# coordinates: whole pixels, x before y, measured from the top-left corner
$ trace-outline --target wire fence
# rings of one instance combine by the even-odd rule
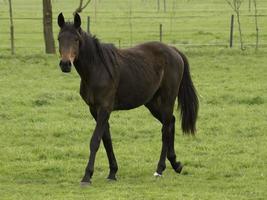
[[[229,46],[230,17],[226,26],[222,27],[205,27],[201,28],[197,27],[186,27],[180,28],[181,26],[176,26],[181,18],[160,17],[154,22],[150,21],[154,19],[150,17],[132,17],[130,24],[123,22],[116,30],[116,34],[111,34],[109,26],[105,29],[101,28],[97,28],[97,24],[93,24],[91,29],[95,29],[94,33],[106,42],[112,42],[122,47],[131,46],[136,43],[148,40],[158,40],[162,37],[163,42],[177,44],[185,46]],[[43,43],[42,18],[14,18],[15,30],[15,48],[44,48]],[[9,43],[10,39],[9,36],[10,32],[6,29],[1,29],[0,34],[0,48],[9,48]],[[253,45],[253,36],[255,35],[255,31],[251,28],[243,31],[245,37],[246,45]],[[20,27],[24,24],[28,24],[35,25],[40,28],[33,30],[20,28],[16,29],[16,25]],[[262,30],[260,37],[261,39],[260,46],[267,46],[267,38],[265,33]],[[103,24],[108,24],[118,20],[126,20],[118,17],[114,17],[111,19],[97,22]],[[208,16],[193,16],[199,21],[205,21]],[[139,28],[140,18],[142,21],[142,27],[146,27],[151,26],[148,28]],[[0,21],[4,21],[8,22],[9,18],[0,18]],[[54,25],[55,39],[56,37],[56,33],[58,28]],[[164,24],[164,21],[169,21],[173,19],[171,26],[169,22]],[[183,17],[183,18],[192,20],[192,16]],[[236,34],[235,43],[237,43],[237,27],[235,32]],[[160,33],[160,24],[162,24],[162,33]],[[267,15],[262,15],[261,18],[267,18]],[[84,24],[84,30],[88,29]],[[254,16],[245,16],[251,18]],[[56,20],[54,20],[54,24],[56,24]],[[206,39],[201,38],[206,36]],[[192,39],[188,38],[189,35]],[[223,20],[227,22],[227,19]],[[178,29],[174,27],[179,27]]]
[[[163,16],[139,16],[139,12],[137,12],[125,17],[116,17],[116,16],[97,19],[97,20],[92,17],[92,21],[90,24],[90,29],[103,41],[113,43],[119,47],[129,47],[135,44],[151,40],[161,40],[166,43],[186,47],[218,46],[225,47],[229,47],[230,21],[230,15],[218,18],[214,17],[214,14],[209,13],[205,15]],[[14,17],[15,31],[15,49],[30,49],[38,51],[44,51],[44,46],[42,26],[43,20],[41,17]],[[246,46],[254,46],[255,42],[254,15],[242,15],[244,41]],[[10,48],[9,27],[9,17],[0,17],[0,49],[7,50]],[[259,44],[261,48],[267,47],[267,29],[266,25],[267,19],[267,15],[258,15],[260,31],[260,40]],[[235,48],[238,46],[238,39],[237,24],[235,26],[233,39]],[[54,37],[57,38],[58,26],[56,17],[53,21]],[[87,26],[88,22],[86,16],[83,20],[83,29],[87,31]]]

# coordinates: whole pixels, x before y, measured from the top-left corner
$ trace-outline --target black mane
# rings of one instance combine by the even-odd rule
[[[114,78],[115,69],[118,63],[118,49],[113,45],[115,44],[107,43],[101,43],[98,38],[94,35],[95,36],[91,36],[91,34],[87,34],[86,32],[82,31],[82,37],[84,41],[85,44],[89,42],[89,45],[83,45],[81,46],[81,50],[85,50],[86,53],[89,58],[90,62],[90,64],[97,64],[95,65],[102,64],[104,66],[112,79]]]

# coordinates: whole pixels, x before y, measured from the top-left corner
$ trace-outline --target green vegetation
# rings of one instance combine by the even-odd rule
[[[48,56],[41,54],[42,49],[28,48],[18,48],[16,56],[10,56],[7,49],[1,49],[0,62],[0,200],[15,199],[53,200],[72,199],[213,199],[254,199],[263,200],[267,198],[267,150],[266,146],[267,136],[267,88],[266,49],[261,47],[257,54],[252,47],[243,52],[235,49],[212,47],[202,47],[180,46],[188,57],[191,64],[191,72],[200,97],[200,110],[198,122],[198,132],[195,138],[182,136],[179,120],[176,124],[176,151],[178,158],[186,165],[181,175],[175,174],[168,162],[163,178],[157,179],[153,176],[159,157],[161,144],[160,124],[154,119],[144,107],[129,111],[113,112],[110,120],[113,143],[119,166],[118,182],[109,182],[105,179],[108,173],[108,161],[102,144],[97,156],[92,187],[80,188],[79,182],[82,177],[87,160],[89,140],[95,124],[85,104],[79,96],[79,78],[75,70],[70,74],[62,74],[58,66],[58,56]],[[118,37],[128,38],[128,19],[114,20],[114,26],[100,23],[103,15],[107,19],[118,14],[122,16],[128,12],[128,1],[119,1],[113,4],[106,0],[100,0],[97,23],[92,22],[92,30],[96,30],[97,35],[105,41],[112,42],[115,30],[120,29]],[[222,11],[228,6],[222,1],[207,0],[208,3],[201,3],[196,0],[190,0],[177,7],[177,16],[186,15],[185,12],[198,15],[202,14],[211,15],[215,18],[206,25],[206,29],[215,30],[217,25],[216,20],[223,21],[228,27],[228,23],[223,16],[229,16]],[[41,15],[41,3],[33,1],[23,1],[16,0],[14,8],[17,16],[32,17]],[[199,28],[199,32],[190,31],[188,35],[181,31],[173,33],[178,38],[187,38],[193,43],[204,43],[218,34],[211,35]],[[60,8],[71,16],[72,7],[76,7],[76,3],[65,3],[54,1],[55,17]],[[27,25],[17,22],[17,30],[21,32],[35,30],[41,31],[41,22],[35,26]],[[198,29],[203,22],[194,18],[185,23],[188,30]],[[133,10],[151,10],[146,15],[157,15],[155,7],[148,6],[144,8],[139,4],[133,4]],[[141,33],[134,37],[134,42],[156,39]],[[35,42],[30,44],[42,46],[42,35],[33,34]],[[5,7],[1,0],[0,17],[6,16],[7,12],[2,12]],[[16,41],[22,45],[27,44],[25,39]],[[151,18],[151,27],[159,20]],[[133,15],[142,16],[142,12],[133,12]],[[1,43],[9,44],[5,39],[1,37]],[[4,29],[8,30],[7,22],[4,21]],[[220,14],[216,14],[213,10],[221,10]],[[227,36],[223,33],[224,39],[227,43]],[[145,30],[150,30],[150,26],[145,26]],[[141,24],[144,20],[136,18]],[[177,120],[180,114],[176,112]],[[258,4],[264,4],[263,0]],[[178,12],[180,8],[184,12]],[[89,10],[93,10],[92,5]]]

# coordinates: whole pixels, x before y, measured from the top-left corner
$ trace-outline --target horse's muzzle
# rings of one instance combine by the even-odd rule
[[[67,73],[71,72],[71,65],[72,65],[70,61],[63,61],[61,60],[59,64],[60,68],[61,68],[62,72]]]

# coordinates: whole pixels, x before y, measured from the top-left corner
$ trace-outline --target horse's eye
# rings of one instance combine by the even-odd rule
[[[77,38],[74,40],[77,42],[80,40]]]

